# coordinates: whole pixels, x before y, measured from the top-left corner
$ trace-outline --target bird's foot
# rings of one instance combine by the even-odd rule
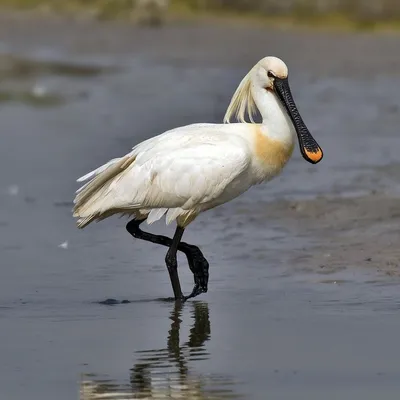
[[[201,255],[195,259],[195,266],[192,270],[194,277],[194,281],[195,285],[192,292],[190,296],[194,297],[202,293],[206,293],[208,291],[209,269],[209,264],[207,260]]]
[[[184,297],[184,301],[188,301],[187,300],[198,296],[199,295],[208,291],[207,284],[204,285],[199,283],[200,282],[196,282],[194,287],[190,295]]]
[[[190,295],[186,296],[185,297],[182,293],[179,297],[175,297],[175,302],[179,303],[179,302],[183,303],[190,299],[198,296],[199,295],[208,291],[208,280],[209,276],[208,271],[208,264],[206,260],[207,265],[206,263],[205,267],[203,263],[203,268],[198,270],[194,273],[194,282],[195,284],[193,289]]]

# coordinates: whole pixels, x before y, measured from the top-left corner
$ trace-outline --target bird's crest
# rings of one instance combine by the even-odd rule
[[[224,123],[229,123],[231,119],[235,117],[239,122],[246,123],[247,121],[245,120],[246,112],[251,122],[254,123],[253,116],[256,113],[257,109],[252,93],[251,88],[252,81],[251,80],[251,76],[253,72],[253,68],[242,80],[232,97],[231,101],[227,109],[226,113],[224,117]]]

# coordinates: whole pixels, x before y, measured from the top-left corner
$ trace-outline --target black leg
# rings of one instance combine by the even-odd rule
[[[170,246],[166,255],[165,260],[170,277],[171,283],[173,288],[175,300],[183,299],[177,268],[177,255],[178,247],[184,232],[184,228],[177,226],[172,242],[171,246]]]
[[[198,247],[193,245],[190,245],[184,242],[180,242],[177,249],[186,255],[190,269],[194,276],[195,285],[191,294],[184,299],[192,298],[202,293],[207,292],[208,288],[209,268],[209,264]],[[133,237],[168,247],[172,246],[172,240],[166,236],[153,234],[140,230],[140,224],[145,220],[132,220],[126,226],[127,230]]]

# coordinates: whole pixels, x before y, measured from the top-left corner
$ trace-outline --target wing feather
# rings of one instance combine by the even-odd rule
[[[148,158],[142,165],[135,164],[140,160],[139,156],[132,168],[131,174],[127,174],[125,178],[134,181],[142,177],[142,184],[136,189],[134,203],[149,208],[173,208],[180,207],[186,210],[218,198],[228,185],[247,168],[250,162],[250,155],[246,144],[242,139],[236,140],[224,140],[220,139],[199,143],[189,143],[185,146],[164,152],[157,152],[157,156]]]

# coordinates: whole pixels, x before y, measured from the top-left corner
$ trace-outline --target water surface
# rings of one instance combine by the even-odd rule
[[[396,36],[306,33],[202,25],[169,27],[155,31],[120,25],[32,19],[23,21],[7,19],[0,26],[1,55],[0,110],[1,117],[0,176],[0,243],[3,273],[0,294],[0,397],[8,400],[37,399],[105,398],[266,399],[397,399],[400,391],[399,334],[398,226],[400,215],[398,153],[399,62]],[[315,167],[303,162],[298,150],[280,178],[255,188],[233,202],[204,214],[185,232],[185,240],[200,246],[211,263],[209,293],[180,307],[162,300],[172,294],[164,263],[165,249],[134,240],[124,231],[125,220],[111,219],[78,232],[70,213],[76,178],[111,158],[127,153],[137,142],[173,127],[194,122],[219,122],[239,80],[257,60],[270,53],[282,57],[288,62],[293,93],[303,117],[325,152],[324,161]],[[185,293],[192,289],[192,277],[183,257],[179,257],[179,270]],[[157,223],[150,230],[172,235],[172,228]],[[110,306],[99,303],[111,298],[128,303]]]

